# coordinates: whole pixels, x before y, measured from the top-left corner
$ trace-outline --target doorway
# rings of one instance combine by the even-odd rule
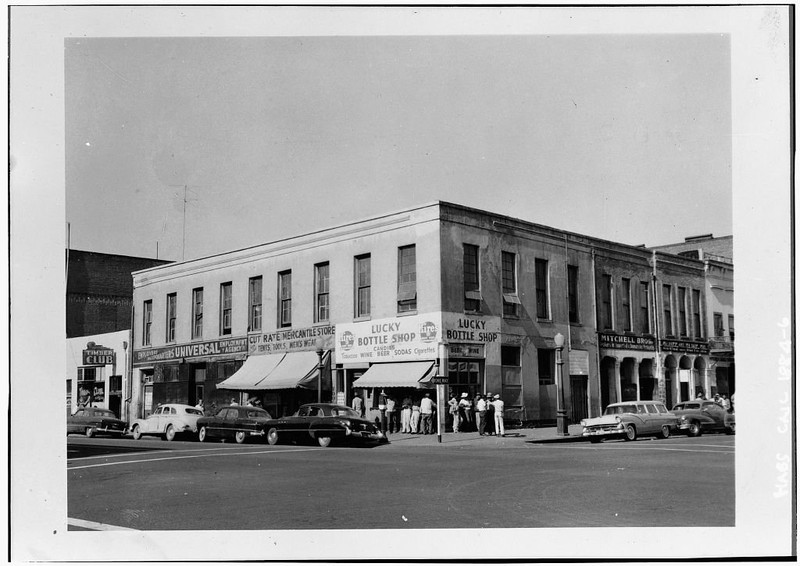
[[[570,389],[571,411],[570,418],[572,423],[580,423],[581,419],[588,418],[588,377],[583,375],[570,375]]]

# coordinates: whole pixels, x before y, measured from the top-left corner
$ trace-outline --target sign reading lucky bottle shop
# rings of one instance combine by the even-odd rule
[[[336,363],[363,363],[426,360],[431,360],[437,357],[437,346],[441,339],[441,313],[436,313],[335,325]]]

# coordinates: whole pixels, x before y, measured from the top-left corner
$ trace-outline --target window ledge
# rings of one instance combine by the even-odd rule
[[[412,316],[418,314],[418,310],[414,310],[410,311],[397,312],[397,317]]]

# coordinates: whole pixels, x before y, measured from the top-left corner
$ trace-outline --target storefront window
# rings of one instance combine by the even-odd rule
[[[460,394],[466,392],[472,399],[475,394],[481,391],[481,364],[477,361],[448,361],[448,376],[450,393]]]

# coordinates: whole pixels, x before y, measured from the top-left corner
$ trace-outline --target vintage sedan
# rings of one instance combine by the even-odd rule
[[[196,423],[203,415],[203,411],[192,406],[181,404],[162,404],[153,413],[146,418],[133,420],[130,427],[131,433],[134,439],[138,440],[144,435],[157,435],[171,442],[178,434],[195,434],[197,430]]]
[[[272,418],[268,412],[261,407],[232,405],[220,408],[215,415],[201,417],[197,422],[198,440],[202,442],[214,438],[223,440],[228,439],[234,439],[238,443],[243,443],[247,439],[251,437],[263,438],[266,434],[266,425]]]
[[[334,441],[358,441],[375,440],[384,442],[388,441],[373,421],[362,418],[352,409],[346,406],[322,403],[303,404],[294,415],[275,419],[269,423],[267,433],[267,440],[269,444],[274,445],[281,442],[294,440],[298,441],[310,439],[315,440],[323,447],[327,447]]]
[[[588,437],[591,442],[599,442],[606,438],[621,437],[629,441],[634,440],[639,436],[659,436],[663,438],[668,438],[673,430],[677,429],[678,417],[673,413],[669,412],[663,403],[656,401],[631,401],[627,402],[609,404],[602,416],[582,420],[583,436]]]
[[[78,409],[75,413],[67,417],[67,434],[76,433],[84,434],[89,438],[99,433],[120,436],[125,435],[127,428],[127,423],[117,418],[111,410],[93,407],[83,407]]]
[[[720,431],[732,435],[735,431],[735,414],[712,400],[699,400],[687,401],[676,404],[672,411],[679,417],[678,428],[693,437],[700,436],[703,432],[714,431]]]

